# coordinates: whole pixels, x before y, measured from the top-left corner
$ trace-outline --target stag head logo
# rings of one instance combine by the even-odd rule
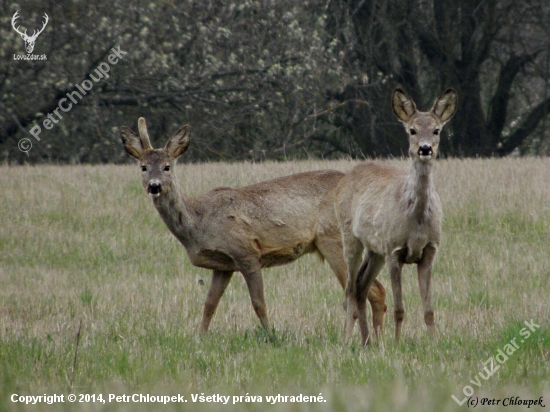
[[[39,30],[34,30],[31,36],[27,35],[27,29],[25,32],[21,32],[19,29],[20,26],[16,27],[16,21],[19,17],[18,15],[19,11],[16,11],[12,18],[12,21],[11,21],[13,29],[21,36],[25,43],[25,47],[27,52],[27,54],[31,54],[33,51],[37,37],[42,33],[46,26],[49,20],[48,14],[44,13],[44,20],[42,28]]]

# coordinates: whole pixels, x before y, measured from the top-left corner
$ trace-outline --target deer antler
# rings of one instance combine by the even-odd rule
[[[19,11],[16,11],[12,18],[12,26],[15,31],[22,37],[25,42],[25,46],[28,54],[32,53],[37,38],[42,32],[45,28],[49,20],[49,17],[45,12],[43,18],[45,19],[42,28],[39,30],[34,30],[32,36],[27,36],[27,29],[25,32],[21,32],[17,26],[16,28],[16,21],[19,16],[18,15]]]
[[[142,142],[143,147],[145,151],[151,150],[153,149],[151,145],[150,140],[148,133],[145,119],[141,116],[138,120],[138,125],[139,135]]]
[[[43,17],[45,20],[43,24],[43,27],[39,30],[34,30],[32,36],[28,36],[27,34],[27,30],[24,31],[26,32],[21,32],[19,29],[20,26],[16,27],[16,21],[20,16],[18,15],[19,11],[16,11],[16,12],[12,18],[12,21],[11,21],[13,29],[26,41],[30,41],[31,42],[35,41],[38,36],[42,33],[46,26],[49,20],[49,16],[45,12]]]
[[[32,40],[36,40],[36,39],[42,32],[45,28],[49,20],[49,18],[47,14],[45,12],[43,17],[45,20],[41,29],[37,31],[35,30],[34,29],[33,34],[30,38]]]
[[[19,30],[20,25],[19,27],[17,27],[15,26],[17,18],[19,18],[18,14],[19,12],[20,11],[16,11],[16,12],[12,18],[12,21],[11,21],[13,29],[23,37],[23,39],[28,38],[27,34],[26,33],[26,29],[24,33]]]

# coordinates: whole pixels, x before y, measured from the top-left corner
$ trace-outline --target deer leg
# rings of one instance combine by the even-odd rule
[[[242,273],[248,288],[253,308],[263,327],[268,332],[270,332],[269,323],[267,315],[267,312],[264,295],[263,280],[259,265],[254,265],[254,267],[241,270]]]
[[[205,301],[201,326],[201,332],[206,332],[207,330],[221,298],[227,287],[234,273],[230,271],[218,271],[214,270],[213,272],[211,284]]]
[[[384,320],[387,309],[386,300],[386,291],[383,285],[378,279],[374,279],[374,280],[370,288],[369,287],[367,298],[371,306],[373,319],[373,327],[375,332],[375,336],[378,340],[382,332],[384,325]]]
[[[360,241],[352,235],[346,235],[343,231],[343,236],[344,254],[347,265],[347,281],[345,293],[345,303],[346,317],[344,329],[344,335],[348,340],[352,337],[355,324],[358,314],[357,289],[357,277],[359,272],[362,252],[363,252],[363,247]]]
[[[335,274],[344,291],[346,287],[346,280],[347,272],[346,263],[343,256],[341,236],[339,232],[336,239],[321,239],[316,242],[316,246]],[[386,297],[386,292],[384,287],[376,278],[368,292],[367,298],[372,308],[373,324],[376,338],[383,328],[385,315],[387,308],[385,301]],[[347,307],[346,300],[344,300],[344,311],[347,311]]]
[[[370,342],[370,338],[366,313],[366,302],[369,291],[374,281],[384,264],[385,260],[384,256],[368,251],[360,268],[356,282],[356,286],[357,306],[359,323],[363,345],[368,345]]]
[[[319,252],[329,265],[335,274],[338,281],[342,288],[345,289],[347,272],[345,261],[343,257],[343,252],[341,242],[341,234],[337,232],[337,239],[326,239],[318,240],[314,243]]]
[[[437,250],[434,246],[428,245],[424,250],[422,258],[417,267],[419,287],[424,310],[424,319],[430,334],[435,335],[434,316],[431,300],[431,293],[430,289],[432,266]]]
[[[401,329],[404,317],[404,306],[402,300],[402,285],[401,276],[403,263],[400,260],[397,254],[392,254],[388,266],[390,272],[394,302],[395,335],[396,341],[399,341]]]
[[[327,262],[335,274],[338,281],[344,291],[346,290],[347,274],[347,268],[346,263],[343,257],[343,253],[340,233],[338,233],[339,238],[336,240],[331,242],[326,240],[316,242],[316,247]],[[345,296],[343,304],[344,312],[347,316],[347,296]],[[347,317],[344,324],[344,332],[346,331]],[[352,331],[354,325],[350,327]]]

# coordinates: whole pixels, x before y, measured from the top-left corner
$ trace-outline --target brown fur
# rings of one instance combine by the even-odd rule
[[[455,90],[449,89],[438,99],[430,112],[418,112],[414,103],[402,90],[396,89],[392,97],[393,111],[409,132],[411,167],[408,173],[378,162],[368,162],[357,166],[340,181],[336,190],[335,208],[343,239],[344,253],[348,268],[348,279],[346,288],[347,314],[345,331],[347,336],[351,337],[356,316],[358,316],[363,344],[369,344],[369,333],[366,320],[365,303],[367,292],[386,261],[391,276],[395,307],[394,312],[396,323],[396,339],[399,339],[404,313],[401,292],[401,271],[403,264],[417,264],[419,284],[424,307],[425,320],[430,332],[434,332],[433,310],[431,304],[430,285],[432,265],[441,237],[441,205],[431,178],[431,167],[437,152],[441,128],[455,114],[457,102]]]
[[[193,265],[213,270],[212,282],[206,299],[201,326],[202,331],[206,331],[234,271],[241,271],[248,287],[253,307],[264,328],[269,329],[269,325],[263,291],[261,268],[290,263],[306,253],[316,252],[325,258],[335,273],[340,284],[344,289],[346,278],[346,267],[343,257],[341,238],[334,210],[334,200],[323,199],[332,193],[343,176],[342,172],[328,170],[302,173],[271,180],[238,189],[218,188],[197,197],[189,197],[181,192],[173,168],[178,156],[185,152],[189,144],[189,127],[185,126],[176,132],[163,149],[151,149],[144,119],[139,118],[140,137],[126,127],[121,128],[121,139],[128,153],[139,160],[143,171],[142,182],[144,187],[152,196],[154,205],[170,231],[184,246]],[[369,294],[369,300],[373,309],[373,321],[376,331],[382,327],[386,308],[384,287],[377,281]]]

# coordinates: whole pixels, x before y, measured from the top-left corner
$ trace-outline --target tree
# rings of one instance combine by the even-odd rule
[[[29,30],[45,11],[50,15],[50,25],[41,36],[35,51],[48,55],[48,61],[14,61],[12,55],[22,51],[22,43],[7,21],[16,10],[15,5],[5,6],[0,52],[6,62],[0,73],[0,105],[6,109],[0,112],[0,144],[5,158],[30,161],[93,162],[126,161],[116,132],[124,124],[135,127],[138,116],[144,116],[150,124],[153,136],[162,139],[184,123],[192,123],[193,143],[186,160],[284,158],[287,154],[308,155],[303,146],[312,143],[306,138],[323,126],[307,120],[316,107],[322,107],[324,98],[318,91],[318,82],[335,82],[339,74],[321,37],[324,27],[311,5],[285,1],[185,2],[181,4],[122,1],[115,4],[88,4],[64,0],[45,10],[39,1],[29,4],[19,14]],[[109,71],[109,78],[104,78],[50,130],[44,131],[40,142],[34,140],[27,131],[42,121],[76,85],[87,79],[116,44],[128,54]],[[26,157],[17,148],[16,142],[23,137],[32,138],[33,148]]]
[[[443,141],[443,150],[447,155],[484,156],[510,154],[517,146],[524,152],[538,152],[533,146],[533,134],[550,113],[550,94],[548,88],[550,32],[549,7],[547,2],[536,0],[522,2],[491,0],[446,0],[391,2],[384,0],[342,0],[331,2],[329,32],[338,39],[344,54],[344,71],[351,80],[344,94],[332,94],[340,101],[347,99],[351,93],[364,100],[371,113],[367,117],[363,112],[354,113],[348,110],[340,117],[347,116],[350,120],[340,120],[348,125],[372,118],[371,127],[358,128],[355,137],[356,141],[367,141],[372,145],[370,153],[383,152],[392,147],[391,143],[381,144],[375,137],[385,132],[391,136],[395,132],[384,125],[388,120],[388,89],[399,83],[427,109],[435,94],[447,87],[455,87],[459,93],[459,109],[452,123],[450,137]],[[548,141],[548,134],[544,133],[543,140]]]
[[[4,1],[0,43],[0,55],[5,63],[0,68],[0,159],[18,162],[127,162],[117,135],[121,125],[135,126],[138,116],[147,118],[153,139],[163,139],[186,122],[192,124],[192,146],[185,160],[247,160],[298,158],[309,156],[393,156],[406,154],[406,141],[400,125],[394,120],[389,103],[390,92],[400,84],[424,110],[444,88],[456,87],[461,105],[442,142],[442,153],[455,156],[507,155],[517,148],[523,153],[550,153],[550,136],[546,127],[550,105],[549,79],[550,7],[544,0],[517,2],[510,0],[410,0],[394,2],[387,0],[309,0],[304,2],[267,0],[189,1],[178,4],[123,0],[116,3],[86,3],[64,0],[47,5],[35,0],[21,7],[18,22],[29,31],[41,27],[43,12],[49,15],[49,24],[36,42],[34,53],[47,55],[47,61],[15,61],[13,55],[24,54],[23,42],[9,23],[18,6]],[[28,131],[43,120],[105,60],[114,46],[128,53],[102,79],[49,130],[43,130],[39,142]],[[27,137],[34,145],[27,155],[17,149],[18,140]]]

